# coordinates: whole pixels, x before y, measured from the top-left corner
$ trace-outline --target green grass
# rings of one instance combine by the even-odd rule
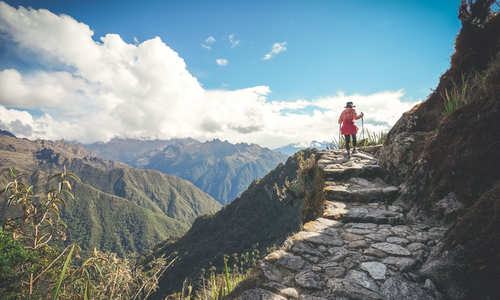
[[[459,108],[468,102],[468,94],[473,78],[471,77],[466,77],[463,73],[461,76],[461,82],[453,81],[451,88],[445,89],[441,94],[442,99],[443,97],[443,102],[444,112],[446,116],[449,116]]]
[[[385,141],[387,136],[387,132],[380,131],[380,132],[369,131],[368,129],[363,129],[361,132],[357,134],[357,147],[361,147],[378,145],[382,145]],[[330,149],[346,149],[345,137],[342,135],[339,140],[334,137],[330,145]]]
[[[215,300],[230,299],[233,292],[241,283],[248,279],[257,263],[261,258],[258,250],[239,255],[234,253],[232,256],[224,255],[222,269],[219,269],[215,266],[211,266],[208,271],[203,270],[199,280],[191,284],[188,279],[185,279],[179,292],[166,297],[167,300]]]

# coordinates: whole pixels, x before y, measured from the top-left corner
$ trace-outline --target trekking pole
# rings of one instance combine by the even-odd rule
[[[338,146],[339,151],[341,148],[341,124],[339,124],[339,133]]]
[[[362,135],[363,141],[365,139],[364,130],[364,114],[362,118],[361,117],[362,121]],[[365,141],[364,142],[365,144]]]

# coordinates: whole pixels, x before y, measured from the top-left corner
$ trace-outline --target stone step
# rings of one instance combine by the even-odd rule
[[[348,159],[344,150],[335,150],[333,151],[322,151],[320,160],[318,162],[319,167],[324,171],[325,180],[338,180],[347,179],[351,177],[361,177],[368,178],[381,177],[385,175],[384,170],[378,165],[375,156],[360,152],[354,154]]]
[[[397,225],[366,223],[346,223],[320,218],[304,225],[305,230],[290,236],[281,248],[267,255],[259,265],[264,283],[260,286],[244,293],[239,299],[308,299],[312,300],[343,299],[436,299],[436,291],[429,279],[420,278],[416,270],[427,258],[432,248],[444,235],[446,228],[440,227],[431,227],[425,224]]]
[[[386,174],[385,170],[377,164],[366,165],[354,163],[346,163],[348,164],[328,165],[322,169],[324,173],[325,180],[335,181],[339,181],[348,179],[352,177],[373,178],[380,177],[384,177]]]
[[[324,190],[326,194],[326,198],[331,201],[342,201],[365,202],[391,202],[396,199],[399,191],[398,187],[393,186],[386,184],[381,178],[376,178],[373,180],[368,180],[363,178],[356,177],[340,182],[336,182],[326,181]]]
[[[366,223],[385,224],[390,224],[394,225],[399,224],[404,224],[406,221],[402,208],[398,206],[388,205],[376,202],[374,203],[346,202],[334,201],[326,201],[325,205],[326,207],[323,214],[323,217],[328,219],[339,220],[345,223],[350,222]]]

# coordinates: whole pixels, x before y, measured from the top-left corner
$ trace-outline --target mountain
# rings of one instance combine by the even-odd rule
[[[500,280],[500,233],[500,174],[499,169],[500,153],[499,148],[500,142],[500,14],[489,14],[486,10],[490,4],[485,0],[461,5],[462,28],[456,39],[455,52],[451,59],[451,67],[441,76],[439,84],[427,100],[403,115],[390,131],[379,155],[380,164],[391,172],[394,180],[401,184],[402,195],[399,201],[406,206],[415,220],[426,219],[449,224],[450,228],[445,237],[432,252],[431,258],[427,260],[420,271],[422,275],[432,280],[443,292],[446,299],[500,299],[498,284]]]
[[[123,254],[133,251],[141,252],[166,239],[179,236],[186,232],[197,216],[217,211],[220,207],[219,203],[187,181],[174,176],[167,175],[157,171],[136,169],[125,164],[101,159],[81,147],[64,143],[41,140],[32,141],[0,135],[0,182],[3,186],[7,181],[8,168],[12,167],[24,174],[31,184],[38,186],[43,185],[49,175],[62,170],[63,166],[80,177],[82,182],[74,184],[73,190],[76,200],[68,202],[61,214],[68,227],[69,239],[77,242],[85,249],[97,248]],[[6,201],[3,197],[0,201]]]
[[[270,247],[281,243],[293,232],[299,230],[303,222],[317,217],[322,210],[323,196],[321,176],[318,172],[317,161],[319,157],[316,150],[311,149],[300,152],[289,158],[285,164],[280,164],[260,180],[255,180],[242,195],[213,215],[198,218],[188,232],[181,238],[173,243],[161,243],[154,252],[157,255],[177,253],[178,261],[162,277],[159,284],[160,288],[155,297],[160,299],[172,292],[178,290],[185,278],[192,279],[198,279],[202,268],[208,269],[210,265],[219,265],[223,262],[223,254],[243,253],[257,248],[262,254]]]
[[[278,164],[286,159],[285,155],[257,145],[244,143],[234,144],[216,139],[202,143],[193,139],[181,139],[145,141],[130,139],[114,139],[107,143],[96,143],[82,146],[103,158],[121,161],[138,168],[157,170],[167,174],[178,176],[189,181],[216,199],[222,204],[229,203],[246,189],[252,181],[263,176]]]
[[[3,135],[12,137],[16,138],[14,137],[17,137],[10,132],[5,130],[1,130],[0,128],[0,135]]]
[[[500,13],[489,13],[489,8],[495,1],[479,1],[462,2],[459,13],[463,26],[457,37],[450,67],[441,77],[437,87],[426,100],[405,113],[389,132],[383,146],[377,152],[379,166],[390,173],[383,180],[399,186],[395,201],[386,204],[374,214],[347,206],[335,206],[340,212],[354,216],[364,215],[374,220],[376,215],[388,217],[402,210],[406,225],[378,225],[365,221],[350,229],[343,238],[353,241],[345,253],[334,247],[322,247],[324,251],[301,258],[292,255],[274,257],[280,268],[269,268],[266,277],[272,280],[267,288],[281,291],[277,297],[262,290],[258,297],[242,299],[275,299],[298,298],[289,290],[289,284],[297,284],[316,293],[303,298],[316,299],[322,290],[331,289],[342,299],[385,299],[372,291],[390,295],[390,299],[500,299],[500,254],[500,195],[499,149],[500,136]],[[313,150],[306,150],[293,156],[262,179],[252,184],[240,197],[213,216],[199,218],[185,236],[173,243],[161,243],[155,251],[156,254],[178,252],[179,262],[160,279],[160,288],[156,295],[157,300],[181,286],[183,278],[199,278],[200,269],[222,261],[222,254],[240,253],[252,248],[278,244],[300,226],[302,219],[301,208],[312,198],[295,193],[299,180],[293,175],[299,168],[301,157]],[[376,256],[385,257],[390,254],[384,262],[383,272],[391,276],[400,271],[407,272],[403,277],[385,279],[375,277],[375,268],[369,267]],[[381,230],[368,238],[380,242],[376,247],[384,252],[372,251],[358,240],[366,236],[375,225]],[[346,270],[337,268],[341,264],[355,266],[364,265],[365,272],[350,272],[348,281],[338,279]],[[360,167],[354,162],[348,162],[350,173],[356,174]],[[289,270],[298,270],[297,265],[303,265],[306,271],[293,276]],[[303,246],[295,251],[307,254],[312,253],[310,248]],[[349,256],[356,247],[364,252],[358,256]],[[303,188],[305,193],[314,191],[314,184]],[[325,253],[336,258],[321,262]],[[349,185],[337,191],[344,197]],[[413,285],[404,284],[405,280],[420,281]],[[319,256],[320,265],[314,264],[314,255]],[[315,175],[303,182],[314,182]],[[334,236],[320,244],[331,243]],[[338,174],[337,165],[330,172]],[[327,278],[327,285],[317,284]],[[378,290],[377,283],[383,284],[382,291]],[[433,226],[441,227],[439,231],[431,230]],[[408,259],[415,253],[419,259]],[[421,232],[411,233],[415,227]],[[369,276],[378,280],[376,284]],[[428,291],[436,292],[432,297]],[[391,212],[385,209],[398,209]]]
[[[309,148],[314,148],[319,150],[323,150],[327,149],[327,146],[329,146],[330,142],[324,142],[326,141],[321,142],[317,141],[312,141],[308,144],[300,143],[294,143],[290,144],[277,148],[276,148],[272,150],[281,153],[285,155],[290,156],[299,151],[302,150]]]
[[[160,151],[165,147],[172,144],[187,144],[195,142],[195,140],[187,138],[187,139],[153,140],[148,140],[114,138],[105,143],[103,142],[98,142],[91,144],[79,144],[89,151],[95,153],[100,157],[104,159],[123,162],[135,167],[142,165],[141,159],[153,153]]]

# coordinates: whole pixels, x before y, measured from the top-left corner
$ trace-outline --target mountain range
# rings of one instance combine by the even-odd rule
[[[35,186],[44,186],[48,175],[61,171],[64,166],[81,178],[81,182],[73,185],[74,201],[69,201],[60,213],[68,227],[69,241],[76,241],[84,249],[96,248],[115,252],[122,255],[131,252],[142,252],[153,247],[157,242],[180,236],[189,229],[196,217],[217,211],[221,206],[218,202],[186,180],[156,171],[133,168],[123,163],[101,159],[79,146],[65,143],[61,141],[54,142],[43,140],[32,141],[3,134],[0,137],[0,183],[2,187],[8,180],[8,168],[13,167],[20,173],[24,174],[27,181]],[[0,204],[4,204],[5,198],[1,197]]]
[[[184,139],[154,140],[122,139],[116,138],[105,143],[101,142],[83,145],[86,149],[105,159],[120,161],[137,168],[157,170],[167,174],[178,176],[189,181],[224,205],[229,203],[244,191],[253,180],[262,177],[277,165],[285,160],[288,156],[254,144],[240,143],[234,144],[216,139],[206,142],[202,142],[189,138]]]
[[[302,150],[309,148],[314,148],[320,150],[325,150],[331,143],[332,142],[320,141],[312,141],[309,143],[293,143],[277,148],[276,148],[272,150],[289,156],[290,156],[299,151]]]

